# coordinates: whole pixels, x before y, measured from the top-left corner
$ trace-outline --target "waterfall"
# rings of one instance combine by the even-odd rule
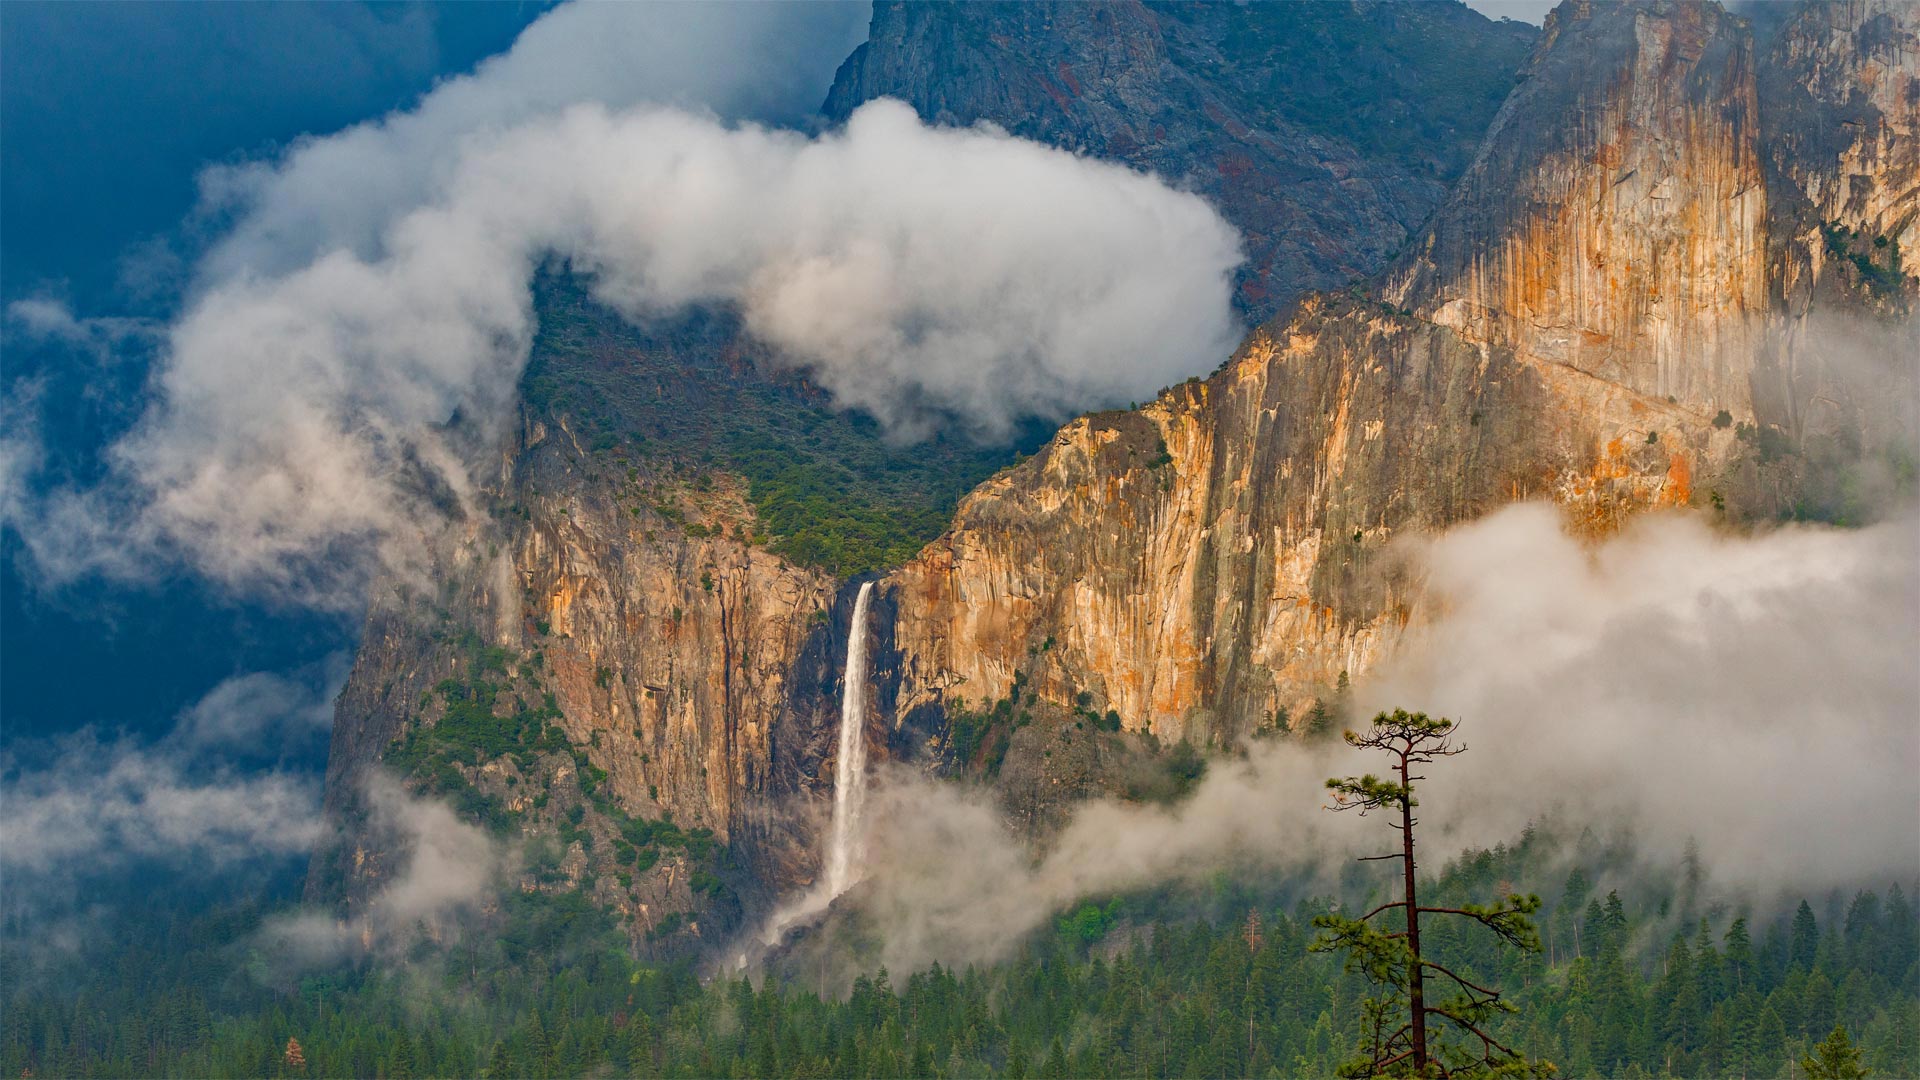
[[[858,880],[861,818],[865,796],[867,751],[866,738],[869,665],[868,616],[873,582],[862,583],[854,607],[848,641],[837,746],[833,812],[823,857],[823,875],[810,890],[774,913],[758,937],[757,944],[736,954],[734,968],[744,968],[765,950],[778,945],[791,928],[819,914]]]
[[[855,604],[848,641],[837,755],[834,806],[829,845],[826,852],[824,884],[828,903],[854,883],[855,857],[865,789],[868,658],[868,612],[873,582],[862,583]]]

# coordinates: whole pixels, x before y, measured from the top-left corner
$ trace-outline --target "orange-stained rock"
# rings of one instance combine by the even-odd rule
[[[1856,135],[1766,135],[1748,26],[1710,3],[1563,4],[1467,175],[1375,299],[1312,299],[1258,332],[1210,379],[1173,388],[1139,411],[1082,417],[1027,463],[991,481],[963,502],[951,532],[891,577],[906,704],[997,700],[1025,670],[1036,692],[1065,703],[1082,691],[1161,738],[1231,736],[1317,697],[1376,662],[1410,614],[1417,591],[1386,548],[1394,535],[1453,524],[1517,499],[1554,498],[1576,532],[1605,533],[1642,509],[1690,505],[1702,480],[1753,494],[1753,433],[1791,424],[1831,374],[1780,389],[1766,366],[1781,303],[1810,258],[1798,227],[1799,264],[1770,251],[1770,197],[1790,177],[1785,203],[1856,215],[1873,229],[1910,230],[1915,217],[1913,111],[1920,106],[1911,6],[1864,0],[1806,13],[1784,32],[1773,74],[1815,87],[1785,118],[1825,131],[1844,102],[1870,124]]]

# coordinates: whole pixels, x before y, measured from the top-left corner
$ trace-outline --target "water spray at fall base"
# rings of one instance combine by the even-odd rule
[[[866,736],[869,660],[868,621],[873,582],[865,582],[859,589],[852,614],[843,679],[842,706],[837,742],[833,809],[820,879],[806,893],[774,913],[753,944],[763,948],[777,947],[790,929],[820,914],[859,880],[860,828],[866,793]],[[735,968],[745,967],[750,957],[745,949],[736,956]]]

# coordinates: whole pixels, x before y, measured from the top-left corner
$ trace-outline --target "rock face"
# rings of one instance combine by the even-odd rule
[[[1601,532],[1645,508],[1708,503],[1739,516],[1797,512],[1809,484],[1913,431],[1911,355],[1881,339],[1911,334],[1916,285],[1899,260],[1920,213],[1920,66],[1914,6],[1871,0],[1815,6],[1783,22],[1760,64],[1747,25],[1708,3],[1568,1],[1556,11],[1471,162],[1440,135],[1426,164],[1353,133],[1313,127],[1261,98],[1275,87],[1274,29],[1343,13],[1304,39],[1339,60],[1363,49],[1342,35],[1364,23],[1395,49],[1438,25],[1494,43],[1531,35],[1446,5],[876,5],[873,40],[843,66],[828,111],[897,93],[934,120],[989,120],[1062,145],[1195,179],[1247,233],[1257,255],[1241,290],[1248,311],[1273,310],[1280,297],[1382,268],[1379,287],[1294,300],[1210,377],[1171,388],[1140,410],[1086,415],[963,499],[947,533],[880,581],[873,606],[872,744],[883,754],[966,763],[1005,778],[1037,832],[1061,792],[1108,790],[1156,740],[1230,741],[1302,714],[1379,660],[1417,610],[1417,590],[1388,546],[1395,536],[1465,521],[1519,498],[1552,497],[1577,527]],[[417,763],[417,779],[564,853],[524,887],[584,882],[653,940],[691,911],[725,915],[723,884],[743,896],[802,884],[816,871],[813,838],[826,798],[854,585],[770,552],[743,482],[688,440],[752,371],[724,324],[692,329],[648,365],[571,316],[545,321],[583,335],[572,368],[534,365],[522,431],[487,468],[487,504],[448,528],[433,582],[392,583],[371,609],[361,652],[337,711],[327,800],[344,840],[317,856],[310,892],[366,890],[393,860],[354,826],[355,778],[383,758]],[[1821,328],[1838,311],[1875,336],[1864,375]],[[511,735],[474,750],[446,741],[472,727],[476,699]],[[759,460],[833,442],[803,424],[786,444],[754,443]],[[955,717],[1019,697],[961,742]],[[775,394],[742,424],[787,423],[791,402]],[[1068,781],[1032,756],[1078,763]],[[1362,100],[1382,126],[1395,108]],[[729,857],[702,863],[710,837]]]
[[[1825,221],[1843,222],[1875,234],[1910,238],[1917,211],[1913,186],[1920,177],[1920,34],[1911,5],[1894,0],[1840,0],[1805,6],[1779,34],[1758,79],[1767,103],[1765,146],[1776,223],[1784,236],[1807,238],[1806,227]]]
[[[1451,328],[1394,313],[1373,302],[1313,300],[1286,322],[1261,330],[1214,378],[1177,387],[1138,413],[1098,414],[1072,423],[1037,457],[985,485],[963,504],[953,532],[887,580],[900,608],[897,643],[904,656],[903,708],[961,697],[976,705],[1008,695],[1016,672],[1026,671],[1039,695],[1062,703],[1090,691],[1096,710],[1117,709],[1127,726],[1171,739],[1231,738],[1333,691],[1342,673],[1360,674],[1387,648],[1407,616],[1408,596],[1384,545],[1398,531],[1465,520],[1519,497],[1552,495],[1600,521],[1648,505],[1687,502],[1695,463],[1723,456],[1733,438],[1684,409],[1593,379],[1557,379],[1506,347],[1472,341]]]
[[[1912,319],[1913,277],[1902,265],[1902,252],[1920,240],[1920,18],[1912,5],[1890,0],[1851,0],[1806,6],[1779,31],[1760,73],[1763,156],[1772,210],[1769,231],[1769,337],[1756,382],[1757,405],[1790,436],[1807,444],[1840,443],[1855,451],[1900,440],[1914,430],[1911,367],[1887,367],[1875,357],[1912,357],[1920,348]],[[1834,310],[1867,311],[1906,329],[1880,328],[1864,342],[1857,323],[1841,327],[1822,316]]]
[[[1507,343],[1526,361],[1563,366],[1656,398],[1672,397],[1698,409],[1749,411],[1749,376],[1766,295],[1764,248],[1767,199],[1761,167],[1753,62],[1747,33],[1714,5],[1680,4],[1608,9],[1575,2],[1555,11],[1521,85],[1502,108],[1479,155],[1411,258],[1396,268],[1384,293],[1388,301],[1483,341]]]
[[[574,432],[530,418],[502,463],[490,516],[469,521],[443,539],[434,593],[396,586],[371,609],[357,662],[338,706],[327,790],[335,818],[351,818],[356,774],[386,756],[397,740],[424,723],[430,730],[446,716],[441,681],[502,687],[492,712],[503,718],[543,701],[558,734],[539,747],[486,757],[461,772],[479,793],[500,800],[522,833],[540,832],[540,815],[525,816],[543,778],[547,795],[583,808],[582,829],[593,831],[608,808],[631,819],[705,830],[723,846],[744,839],[742,868],[752,871],[751,854],[779,850],[789,832],[803,845],[811,828],[762,813],[817,773],[825,751],[804,741],[775,750],[775,728],[795,695],[790,682],[810,641],[826,634],[836,584],[822,572],[802,569],[745,541],[755,521],[736,480],[711,474],[691,475],[589,451]],[[659,889],[645,878],[607,898],[617,906]],[[588,800],[571,777],[590,768],[601,771]],[[588,868],[610,884],[618,864]],[[575,855],[584,867],[595,845],[588,840]],[[602,828],[604,845],[619,834],[616,825]],[[376,864],[362,887],[383,876]]]
[[[1154,171],[1205,194],[1246,236],[1249,260],[1239,279],[1240,307],[1258,322],[1304,292],[1341,286],[1379,270],[1434,210],[1471,156],[1536,32],[1522,23],[1494,23],[1460,4],[1284,4],[1152,3],[876,3],[869,39],[841,67],[823,111],[839,120],[873,97],[900,97],[931,122],[965,125],[990,120],[1015,134]]]
[[[1069,425],[1034,459],[988,483],[962,504],[953,531],[888,580],[899,604],[904,708],[1001,699],[1025,671],[1036,693],[1062,703],[1083,692],[1159,738],[1229,739],[1332,691],[1342,673],[1361,674],[1391,643],[1413,599],[1381,549],[1396,532],[1450,525],[1517,498],[1550,495],[1582,526],[1603,529],[1639,508],[1736,499],[1757,467],[1752,442],[1782,418],[1755,414],[1751,390],[1771,302],[1783,288],[1769,245],[1768,189],[1754,64],[1747,27],[1710,4],[1591,4],[1563,3],[1458,189],[1374,299],[1311,300],[1261,329],[1215,376],[1174,389],[1138,413],[1090,415]],[[1795,151],[1772,139],[1777,174],[1829,191],[1834,169],[1869,168],[1880,180],[1848,183],[1869,208],[1902,156],[1865,130],[1830,160],[1779,167]],[[1783,36],[1782,49],[1849,49],[1848,39],[1901,40],[1882,9],[1862,5],[1803,18]],[[1810,61],[1804,68],[1873,72],[1874,87],[1910,84],[1913,62],[1887,45],[1879,62]],[[1885,213],[1910,223],[1915,192],[1909,185]]]

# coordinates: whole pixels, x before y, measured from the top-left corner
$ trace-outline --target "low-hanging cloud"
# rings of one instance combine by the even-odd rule
[[[316,911],[295,912],[274,919],[262,928],[261,939],[277,963],[295,970],[367,955],[395,956],[418,942],[423,934],[442,942],[497,895],[505,874],[512,864],[512,852],[482,828],[463,820],[445,803],[411,794],[397,779],[383,772],[368,773],[363,790],[368,826],[400,860],[399,871],[344,917]]]
[[[1566,535],[1549,506],[1525,504],[1441,536],[1421,554],[1433,617],[1358,696],[1369,708],[1398,704],[1459,718],[1471,752],[1437,769],[1429,787],[1439,820],[1465,843],[1487,843],[1517,831],[1528,817],[1558,806],[1579,819],[1627,822],[1655,852],[1677,857],[1689,837],[1697,838],[1721,882],[1734,887],[1835,885],[1912,876],[1920,867],[1914,824],[1920,817],[1920,673],[1920,525],[1910,513],[1860,531],[1796,525],[1749,537],[1714,530],[1698,515],[1653,516],[1593,549]]]
[[[66,734],[45,747],[15,747],[0,757],[0,807],[6,823],[0,837],[0,869],[13,885],[30,880],[38,890],[58,879],[110,870],[133,860],[157,860],[215,866],[266,856],[300,855],[310,849],[321,830],[319,778],[307,769],[280,765],[289,756],[311,754],[329,728],[332,698],[346,677],[345,657],[339,656],[294,673],[249,673],[226,680],[180,714],[171,732],[156,741],[104,736],[92,727]]]
[[[844,129],[813,138],[650,105],[618,111],[594,104],[461,138],[451,158],[429,172],[420,203],[392,216],[374,245],[326,247],[296,268],[264,273],[251,255],[211,281],[168,332],[150,410],[111,451],[112,477],[104,486],[9,503],[35,557],[56,578],[137,565],[142,551],[185,558],[224,583],[350,606],[369,569],[405,566],[432,508],[472,497],[464,462],[507,417],[536,324],[529,285],[538,266],[556,257],[590,277],[597,297],[637,321],[697,303],[730,306],[786,362],[809,369],[842,406],[866,408],[904,436],[948,419],[993,436],[1022,416],[1056,416],[1149,393],[1226,355],[1237,332],[1229,307],[1229,274],[1240,259],[1238,236],[1205,202],[1144,175],[1013,138],[992,127],[958,130],[924,126],[905,105],[882,100],[857,111]],[[462,454],[441,433],[455,415],[475,434]]]
[[[1173,808],[1102,800],[1083,805],[1037,859],[1017,840],[986,791],[940,782],[900,768],[878,778],[869,811],[866,880],[848,897],[874,924],[882,941],[880,960],[891,970],[914,970],[934,960],[952,964],[997,962],[1019,948],[1026,933],[1079,899],[1173,882],[1201,880],[1225,868],[1254,872],[1301,867],[1346,849],[1356,834],[1350,817],[1325,820],[1315,813],[1331,758],[1326,750],[1261,745],[1243,762],[1219,762],[1188,800]]]
[[[486,61],[471,73],[448,79],[411,107],[330,135],[304,138],[276,158],[209,167],[200,177],[202,220],[232,222],[197,268],[203,288],[248,275],[278,278],[338,248],[375,258],[394,220],[430,201],[466,138],[536,120],[583,101],[619,109],[650,102],[737,120],[784,124],[806,118],[818,106],[838,64],[865,36],[870,3],[780,0],[730,6],[670,0],[652,3],[577,3],[561,5],[527,26],[507,52]]]
[[[1393,658],[1354,687],[1361,715],[1396,706],[1459,719],[1467,753],[1433,765],[1422,788],[1424,865],[1431,871],[1457,852],[1514,839],[1529,822],[1546,818],[1634,834],[1642,857],[1669,866],[1696,839],[1721,895],[1769,902],[1779,889],[1809,890],[1911,879],[1920,869],[1914,824],[1920,817],[1920,678],[1913,661],[1920,638],[1920,527],[1910,515],[1860,531],[1796,526],[1748,536],[1711,528],[1698,514],[1652,517],[1597,545],[1567,535],[1555,507],[1521,504],[1433,539],[1411,541],[1407,555],[1427,579],[1421,615]],[[1018,946],[1021,935],[1080,898],[1205,877],[1224,869],[1266,873],[1326,869],[1389,840],[1374,822],[1325,812],[1324,778],[1382,768],[1344,745],[1256,744],[1246,761],[1219,761],[1187,803],[1171,809],[1102,801],[1084,806],[1036,859],[980,795],[901,771],[879,779],[870,815],[868,880],[847,898],[875,922],[889,967],[996,960]]]

